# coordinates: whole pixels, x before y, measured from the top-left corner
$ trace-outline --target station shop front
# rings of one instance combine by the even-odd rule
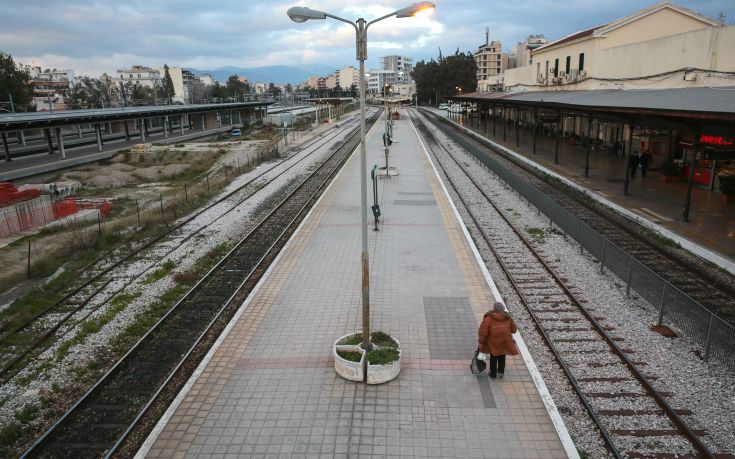
[[[689,132],[681,135],[678,140],[673,160],[683,172],[683,176],[686,180],[690,175],[692,153],[696,158],[693,177],[694,184],[714,190],[720,190],[720,176],[735,176],[735,136],[724,136],[704,134],[699,135],[699,142],[695,142],[695,133]]]

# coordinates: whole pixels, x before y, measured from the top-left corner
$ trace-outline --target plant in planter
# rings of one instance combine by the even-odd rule
[[[400,373],[400,343],[388,334],[380,331],[371,333],[372,350],[366,353],[362,348],[362,333],[355,333],[344,336],[335,341],[333,353],[335,362],[335,369],[338,374],[348,380],[359,381],[365,380],[365,368],[367,372],[367,384],[379,384],[393,379]]]
[[[673,161],[667,161],[662,163],[660,168],[662,173],[664,182],[671,182],[680,181],[683,173],[683,169],[680,164]]]
[[[721,198],[723,202],[735,202],[735,174],[729,174],[723,173],[718,175],[719,183],[719,188],[722,192],[722,196]]]

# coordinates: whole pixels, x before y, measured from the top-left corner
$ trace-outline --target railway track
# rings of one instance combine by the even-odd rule
[[[300,151],[282,161],[265,168],[245,183],[149,240],[114,260],[115,252],[109,252],[83,268],[79,274],[88,278],[57,301],[0,336],[0,345],[5,346],[6,352],[0,362],[0,384],[5,384],[29,365],[39,355],[59,338],[88,318],[118,294],[126,290],[131,283],[154,270],[174,251],[205,229],[210,228],[265,187],[253,185],[285,163],[292,163],[268,178],[269,183],[282,176],[333,140],[351,129],[350,125],[355,123],[345,122],[341,128],[315,139],[300,147]],[[140,260],[147,251],[165,240],[174,240],[170,247],[158,253],[141,269],[132,276],[126,276],[126,282],[115,288],[106,288],[113,282],[117,268]],[[194,228],[189,224],[207,212],[214,212],[216,216],[206,223]]]
[[[215,323],[226,322],[262,275],[326,186],[359,143],[359,130],[355,130],[348,140],[295,188],[165,315],[112,369],[24,453],[23,457],[87,457],[112,456],[152,405],[170,379],[187,361]],[[370,127],[377,117],[369,118]]]
[[[421,112],[431,118],[449,138],[455,140],[460,136],[471,145],[470,153],[479,158],[492,152],[493,157],[518,176],[525,178],[536,187],[610,241],[634,257],[652,271],[720,317],[735,326],[735,286],[732,282],[731,277],[725,274],[716,277],[691,262],[684,260],[638,233],[625,218],[615,214],[600,204],[587,203],[584,197],[572,191],[563,184],[549,180],[538,171],[493,147],[488,143],[483,143],[464,134],[431,112],[422,109]]]
[[[598,428],[612,457],[715,457],[702,440],[708,433],[690,426],[685,419],[689,411],[672,407],[666,400],[667,393],[654,385],[655,378],[646,375],[641,366],[646,362],[635,362],[606,329],[598,312],[592,313],[594,306],[585,307],[534,246],[513,224],[456,156],[448,150],[421,118],[412,117],[444,176],[470,218],[473,230],[492,252],[543,339],[551,351],[589,415]],[[472,186],[458,186],[453,178],[458,176]],[[482,207],[482,216],[476,212],[477,207]]]

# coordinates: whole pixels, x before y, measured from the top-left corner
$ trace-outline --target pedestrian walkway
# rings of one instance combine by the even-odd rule
[[[409,120],[396,120],[390,165],[397,167],[400,175],[380,178],[379,200],[383,216],[379,232],[370,231],[371,312],[373,329],[387,331],[400,341],[403,354],[401,375],[389,383],[373,386],[343,380],[334,373],[331,350],[334,339],[361,329],[359,155],[354,155],[299,229],[146,442],[139,455],[148,457],[250,455],[337,457],[355,456],[398,457],[578,457],[573,445],[520,335],[515,337],[522,354],[509,359],[504,379],[489,380],[486,374],[475,376],[469,372],[469,360],[477,344],[476,334],[482,315],[499,295],[459,221]],[[381,130],[384,123],[378,122],[368,136],[368,165],[383,165]]]
[[[555,137],[537,135],[537,153],[533,155],[533,134],[530,129],[520,128],[520,146],[516,145],[515,129],[509,125],[504,142],[501,121],[496,126],[496,135],[493,137],[492,120],[483,121],[463,115],[453,114],[436,110],[442,115],[560,175],[612,202],[635,213],[639,217],[651,223],[662,227],[724,258],[724,263],[735,266],[735,203],[721,203],[719,192],[697,186],[693,188],[689,223],[682,222],[682,212],[686,198],[687,182],[664,183],[658,170],[650,170],[644,179],[639,170],[629,184],[629,195],[625,196],[623,190],[627,158],[611,156],[607,150],[591,151],[589,177],[584,176],[586,148],[578,144],[574,145],[569,139],[561,139],[559,146],[559,164],[554,163]]]

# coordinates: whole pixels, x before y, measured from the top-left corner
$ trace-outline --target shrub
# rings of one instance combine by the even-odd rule
[[[351,351],[337,350],[337,355],[342,358],[349,361],[355,362],[359,362],[361,359],[361,353],[357,351]]]
[[[398,344],[391,336],[381,331],[376,331],[371,334],[371,342],[376,345],[383,347],[397,348]]]
[[[719,183],[719,187],[721,191],[725,194],[735,194],[735,174],[718,174]]]
[[[341,345],[358,345],[362,343],[362,336],[361,334],[357,334],[346,338],[340,342],[338,343]]]
[[[372,365],[384,365],[389,364],[398,360],[400,356],[398,349],[388,347],[384,347],[372,351],[367,354],[368,362]]]

